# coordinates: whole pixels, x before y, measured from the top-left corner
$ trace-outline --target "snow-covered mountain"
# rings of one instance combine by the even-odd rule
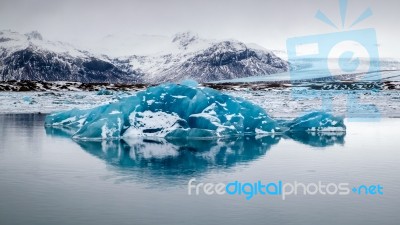
[[[86,51],[79,50],[68,44],[59,42],[53,42],[44,40],[39,32],[33,32],[26,34],[21,34],[11,31],[0,31],[0,80],[30,80],[53,81],[69,81],[92,82],[133,82],[140,81],[140,77],[133,70],[118,65],[118,60],[112,60],[105,56],[96,56]]]
[[[255,48],[250,48],[245,44],[241,42],[233,40],[218,41],[202,39],[192,33],[187,32],[175,35],[172,39],[169,46],[157,53],[143,56],[137,55],[129,56],[124,58],[129,62],[133,69],[141,72],[146,75],[146,80],[152,83],[156,82],[175,81],[185,79],[194,79],[198,81],[204,82],[260,75],[266,75],[285,71],[289,68],[287,62],[279,58],[269,51]]]
[[[137,82],[158,83],[168,81],[178,81],[184,79],[192,79],[203,82],[237,78],[260,75],[265,75],[287,71],[288,65],[286,61],[278,57],[274,53],[256,45],[248,45],[235,40],[226,40],[220,41],[203,39],[191,32],[179,33],[171,37],[144,35],[137,35],[132,38],[122,38],[111,35],[87,46],[78,48],[66,43],[47,41],[37,32],[22,34],[11,31],[0,31],[0,80],[36,80],[53,81],[60,80],[67,81],[120,83],[125,82]],[[147,50],[145,46],[149,46]]]

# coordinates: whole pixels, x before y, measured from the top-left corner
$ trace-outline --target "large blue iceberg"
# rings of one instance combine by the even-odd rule
[[[93,140],[98,139],[115,139],[135,137],[163,137],[169,139],[177,138],[194,139],[198,138],[203,139],[236,136],[241,136],[249,134],[271,134],[292,131],[345,131],[343,119],[323,112],[316,112],[296,119],[292,121],[278,122],[268,116],[264,109],[250,102],[240,98],[231,96],[210,88],[199,86],[194,82],[187,81],[181,84],[167,84],[151,87],[132,96],[120,99],[119,101],[87,110],[74,109],[64,112],[53,114],[46,117],[45,126],[62,127],[70,128],[75,132],[72,138]]]

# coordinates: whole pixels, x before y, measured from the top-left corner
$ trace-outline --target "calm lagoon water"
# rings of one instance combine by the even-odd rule
[[[44,115],[0,115],[0,225],[17,224],[43,225],[66,224],[205,224],[400,224],[400,194],[400,149],[400,119],[383,119],[378,122],[347,122],[348,133],[341,136],[317,136],[298,134],[290,136],[250,137],[232,140],[216,141],[168,142],[160,140],[131,140],[124,142],[76,142],[70,139],[68,130],[47,129],[43,127]],[[283,201],[280,196],[254,196],[250,201],[239,195],[188,195],[187,184],[191,178],[197,178],[196,182],[228,183],[233,181],[254,182],[260,180],[266,182],[311,182],[363,184],[370,185],[379,184],[383,186],[384,195],[308,195],[289,196]]]

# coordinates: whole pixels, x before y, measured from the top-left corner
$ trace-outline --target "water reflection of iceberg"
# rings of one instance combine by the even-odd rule
[[[344,133],[320,134],[298,133],[289,133],[284,136],[248,136],[218,140],[176,140],[154,139],[135,139],[104,141],[76,141],[84,150],[94,156],[103,160],[114,169],[128,176],[143,179],[142,181],[161,180],[169,180],[173,179],[176,182],[181,179],[185,180],[191,177],[200,175],[216,169],[227,169],[239,164],[245,164],[253,161],[265,155],[268,150],[279,142],[282,138],[289,138],[302,143],[316,147],[322,147],[344,143]],[[46,130],[47,135],[70,138],[71,134],[69,130],[47,127]]]
[[[286,134],[289,138],[301,143],[314,147],[324,147],[331,146],[337,144],[343,145],[344,141],[345,133],[341,133],[333,132],[331,133],[327,132],[323,133],[311,132],[288,132],[290,133],[286,133]]]
[[[104,160],[110,164],[122,168],[147,168],[161,173],[165,175],[178,174],[176,175],[196,174],[201,173],[214,168],[227,168],[239,163],[243,163],[255,160],[259,157],[264,155],[273,145],[279,142],[280,137],[267,136],[259,138],[253,137],[248,137],[225,140],[219,140],[207,141],[203,140],[177,141],[172,142],[161,139],[145,140],[147,139],[134,139],[130,140],[94,142],[82,141],[77,142],[84,150],[95,156]]]

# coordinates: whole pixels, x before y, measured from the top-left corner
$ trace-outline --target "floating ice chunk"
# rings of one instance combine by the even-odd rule
[[[113,95],[113,91],[109,90],[102,88],[104,89],[101,89],[95,94],[100,95]]]
[[[288,129],[293,132],[299,131],[312,132],[345,132],[346,128],[342,117],[336,117],[330,114],[323,112],[313,112],[297,118],[287,123]]]
[[[87,96],[84,95],[76,94],[72,96],[74,97],[72,98],[77,99],[83,99]]]
[[[153,136],[169,138],[212,138],[261,133],[273,133],[280,130],[276,122],[269,117],[264,109],[248,101],[230,96],[210,88],[200,87],[193,83],[188,83],[189,86],[182,84],[165,84],[149,88],[134,95],[110,104],[97,107],[91,110],[73,110],[62,113],[50,115],[46,120],[46,126],[75,126],[77,130],[73,137],[79,139],[113,139],[143,136]],[[82,123],[77,123],[81,118],[85,118]]]
[[[25,103],[29,104],[33,104],[35,102],[32,97],[28,96],[24,96],[22,99]]]

